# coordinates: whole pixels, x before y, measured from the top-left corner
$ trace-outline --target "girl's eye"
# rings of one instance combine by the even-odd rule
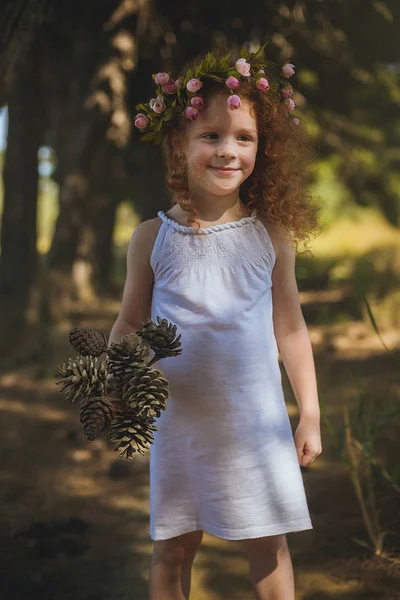
[[[239,138],[247,138],[243,141],[251,141],[251,138],[249,136],[242,134],[244,135],[240,135]],[[208,133],[207,135],[206,133],[204,137],[214,136],[218,137],[218,134],[214,133]]]

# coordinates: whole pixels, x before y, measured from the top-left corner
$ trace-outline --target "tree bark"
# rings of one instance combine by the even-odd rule
[[[47,272],[44,279],[42,317],[47,322],[57,322],[68,309],[68,303],[74,290],[73,272],[78,253],[94,256],[93,250],[88,247],[93,236],[88,233],[93,224],[92,214],[98,209],[90,203],[103,195],[102,202],[110,197],[108,193],[93,191],[92,163],[99,145],[105,143],[121,148],[128,144],[132,126],[126,103],[127,74],[135,68],[137,59],[137,48],[136,31],[142,22],[141,15],[147,8],[146,2],[136,3],[120,0],[119,4],[107,3],[100,4],[95,14],[92,7],[86,7],[72,31],[66,26],[69,16],[68,10],[63,18],[64,5],[57,14],[57,30],[49,31],[49,78],[56,93],[49,99],[51,106],[51,125],[54,132],[54,146],[59,162],[57,176],[60,187],[60,210],[51,247],[46,260]],[[101,174],[102,182],[105,177],[109,186],[112,175],[111,170],[107,161]],[[95,271],[86,267],[77,271],[83,275]],[[85,229],[85,238],[80,245],[80,236]],[[110,206],[110,215],[115,210]]]
[[[12,88],[12,82],[24,60],[40,26],[49,13],[49,9],[51,5],[51,0],[8,0],[0,11],[0,106],[5,104]]]
[[[39,47],[35,44],[28,56],[23,68],[15,80],[14,89],[9,102],[9,121],[8,142],[5,156],[4,175],[4,205],[1,232],[0,285],[0,305],[1,341],[7,345],[9,335],[25,328],[28,322],[28,313],[31,287],[36,275],[37,267],[36,233],[37,223],[38,169],[38,150],[41,144],[43,123],[43,106],[39,73]]]

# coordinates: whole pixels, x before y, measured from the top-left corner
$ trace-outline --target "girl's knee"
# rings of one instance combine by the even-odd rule
[[[153,540],[153,559],[160,561],[171,567],[175,567],[181,564],[189,558],[193,558],[197,552],[201,544],[203,533],[201,529],[170,538],[165,540]]]
[[[241,544],[247,552],[264,554],[265,553],[276,553],[282,550],[287,549],[287,539],[285,534],[278,534],[280,535],[267,536],[255,538],[245,539],[239,540]]]

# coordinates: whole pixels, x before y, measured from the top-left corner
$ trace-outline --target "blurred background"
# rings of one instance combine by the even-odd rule
[[[296,65],[294,114],[302,120],[318,150],[311,192],[322,199],[322,234],[312,242],[311,253],[298,255],[296,268],[301,302],[314,350],[322,415],[323,454],[303,474],[314,530],[288,535],[297,583],[297,598],[307,600],[400,599],[400,402],[399,398],[400,288],[400,4],[399,0],[303,0],[236,2],[129,0],[15,0],[3,2],[0,11],[0,204],[1,226],[0,286],[0,407],[1,411],[0,530],[4,551],[0,566],[4,599],[78,600],[145,600],[151,549],[148,526],[148,454],[129,462],[118,458],[106,438],[88,442],[80,424],[77,406],[67,403],[56,387],[55,366],[75,355],[67,340],[70,329],[80,324],[108,334],[118,314],[126,272],[126,248],[135,225],[169,207],[159,146],[141,143],[133,124],[136,104],[153,96],[152,72],[167,71],[176,75],[187,60],[212,47],[233,43],[254,51],[268,39],[267,58],[279,63],[290,60]],[[246,559],[238,545],[206,534],[195,562],[191,597],[195,600],[251,600]],[[288,411],[294,431],[298,420],[296,401],[282,367]]]

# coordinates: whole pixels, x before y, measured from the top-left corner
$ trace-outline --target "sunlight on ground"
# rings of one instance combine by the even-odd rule
[[[55,487],[55,491],[64,497],[70,497],[74,498],[79,497],[97,497],[102,493],[101,485],[97,483],[94,476],[85,475],[76,473],[70,465],[68,471],[64,469],[58,471],[54,487]]]
[[[358,590],[363,591],[363,586],[356,580],[345,582],[337,580],[325,574],[321,573],[321,570],[313,569],[308,569],[303,566],[301,571],[295,572],[295,579],[297,583],[297,591],[296,598],[303,598],[305,594],[311,593],[317,597],[317,594],[327,594],[327,597],[336,597],[336,594],[343,594],[357,591]]]
[[[64,422],[69,420],[72,421],[72,420],[68,412],[49,407],[48,405],[41,405],[37,403],[31,405],[27,405],[26,402],[5,398],[0,400],[0,411],[4,411],[12,413],[22,413],[26,416],[45,421],[59,421]]]
[[[400,246],[400,230],[387,223],[382,215],[375,209],[361,209],[352,217],[346,216],[337,220],[331,228],[324,232],[310,244],[311,251],[318,257],[331,257],[347,255],[350,256],[358,256],[378,247],[392,246],[396,245]]]
[[[135,498],[134,496],[125,494],[126,495],[122,495],[118,494],[113,496],[108,496],[107,500],[107,504],[111,507],[116,509],[133,510],[141,512],[147,516],[147,510],[143,510],[143,501]]]
[[[311,342],[314,350],[320,350],[326,347],[327,339],[329,337],[330,350],[338,354],[341,359],[365,359],[379,354],[383,355],[387,352],[383,346],[380,338],[375,332],[369,322],[359,321],[354,321],[345,324],[337,323],[320,326],[309,325],[308,330]],[[392,349],[400,348],[400,331],[395,329],[387,329],[381,332],[381,336],[386,346]]]

